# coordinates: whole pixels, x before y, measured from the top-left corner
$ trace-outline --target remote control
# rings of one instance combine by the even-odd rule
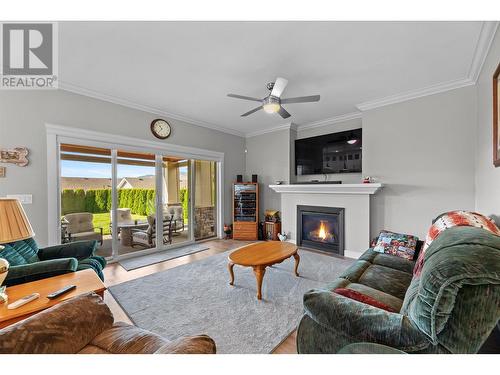
[[[8,309],[15,309],[28,303],[40,297],[40,294],[38,293],[35,293],[28,295],[12,303],[7,306]]]
[[[63,294],[68,292],[76,288],[76,285],[70,285],[66,286],[61,289],[47,295],[47,298],[50,299],[54,299],[62,295]]]

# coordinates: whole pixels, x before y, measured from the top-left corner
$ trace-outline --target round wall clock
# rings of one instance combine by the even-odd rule
[[[157,119],[153,120],[150,127],[152,134],[156,137],[160,139],[165,139],[169,137],[171,133],[171,127],[167,121],[162,119]]]

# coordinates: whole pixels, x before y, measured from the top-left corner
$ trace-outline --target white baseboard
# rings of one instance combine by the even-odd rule
[[[357,259],[363,254],[364,250],[360,252],[358,251],[353,251],[345,250],[344,252],[344,256],[349,258],[356,259]]]
[[[361,251],[356,251],[344,250],[344,257],[355,259],[357,259],[363,254],[365,250]],[[285,242],[296,244],[296,240],[292,239],[289,239]]]

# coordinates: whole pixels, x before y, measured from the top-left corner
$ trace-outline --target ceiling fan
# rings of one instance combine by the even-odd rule
[[[261,105],[241,115],[241,117],[245,117],[262,109],[268,113],[277,113],[284,119],[292,116],[280,105],[285,104],[299,103],[316,102],[320,100],[320,95],[306,96],[290,98],[285,98],[281,99],[281,96],[288,83],[288,80],[278,77],[275,82],[268,83],[267,87],[270,92],[268,96],[262,99],[240,95],[234,94],[228,94],[229,97],[259,102]]]

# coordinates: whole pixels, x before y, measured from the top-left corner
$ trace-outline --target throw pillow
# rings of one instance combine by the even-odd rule
[[[500,230],[496,225],[493,220],[488,217],[478,213],[459,210],[440,214],[434,221],[428,231],[422,250],[421,250],[414,269],[414,275],[419,276],[422,270],[424,261],[425,253],[426,250],[437,237],[444,231],[449,228],[457,226],[469,226],[482,228],[500,237]]]
[[[383,230],[381,231],[380,231],[377,237],[371,239],[370,243],[370,247],[373,248],[377,245],[378,240],[381,234],[389,232],[387,230]]]
[[[413,260],[415,254],[418,238],[416,236],[385,231],[382,231],[379,236],[377,243],[374,248],[374,251],[393,255],[409,260]]]
[[[371,297],[354,290],[346,288],[337,288],[333,292],[346,297],[366,304],[391,312],[399,312],[391,307]]]

